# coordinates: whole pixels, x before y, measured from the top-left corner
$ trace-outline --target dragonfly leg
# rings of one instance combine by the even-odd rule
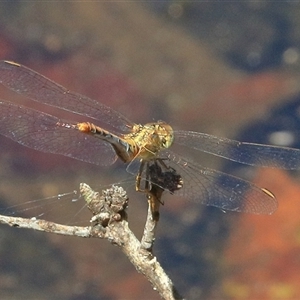
[[[151,183],[149,179],[149,169],[148,162],[144,161],[146,160],[141,160],[141,164],[140,165],[139,170],[136,176],[136,191],[144,193],[148,193],[151,189]],[[145,184],[143,188],[142,189],[141,184],[142,174],[145,169],[146,167],[146,171]]]

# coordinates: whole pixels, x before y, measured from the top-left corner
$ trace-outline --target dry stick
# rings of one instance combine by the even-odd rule
[[[156,162],[148,163],[147,174],[148,180],[146,180],[145,185],[144,191],[147,191],[148,204],[148,213],[143,235],[141,242],[141,247],[148,251],[152,253],[152,249],[154,244],[155,238],[155,232],[159,219],[159,212],[160,204],[163,204],[162,197],[163,193],[167,190],[171,193],[181,189],[183,185],[183,181],[181,175],[177,173],[175,169],[169,167],[165,164],[163,159],[159,158]]]
[[[152,186],[151,190],[147,193],[148,203],[148,210],[146,222],[141,242],[141,247],[148,251],[152,253],[152,251],[155,239],[155,233],[156,229],[159,219],[159,209],[160,205],[162,202],[161,198],[164,191],[160,186],[156,185],[152,185]]]
[[[128,198],[126,193],[122,187],[113,186],[109,189],[102,191],[102,194],[94,191],[86,184],[81,184],[80,189],[81,193],[93,215],[91,220],[94,224],[90,227],[68,226],[34,218],[25,218],[6,216],[0,215],[0,223],[19,228],[27,228],[52,233],[82,237],[87,238],[93,237],[107,239],[113,244],[119,246],[139,272],[145,275],[148,280],[163,299],[184,299],[178,294],[171,281],[153,254],[142,246],[128,226],[126,209],[128,204]],[[154,238],[154,233],[149,233],[145,228],[146,239],[144,236],[142,240],[150,240],[150,249],[152,249]],[[147,220],[153,221],[153,210],[149,207]],[[149,197],[161,197],[155,194],[155,190],[152,190]],[[154,228],[147,221],[145,227]],[[155,219],[156,224],[158,219]]]

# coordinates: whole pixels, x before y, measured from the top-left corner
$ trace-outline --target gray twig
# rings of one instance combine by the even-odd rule
[[[107,239],[113,244],[121,248],[138,272],[143,273],[163,299],[183,299],[178,293],[174,287],[172,282],[163,269],[151,251],[153,246],[155,229],[158,219],[158,210],[159,202],[154,203],[161,197],[154,189],[148,194],[149,206],[147,221],[145,227],[142,243],[140,243],[128,226],[126,209],[128,204],[128,198],[126,193],[122,187],[114,186],[100,193],[94,191],[86,184],[81,184],[80,189],[81,193],[93,215],[91,221],[93,225],[88,227],[70,226],[63,225],[35,218],[26,218],[6,216],[0,215],[0,223],[19,228],[27,228],[45,232],[89,238],[91,237]]]

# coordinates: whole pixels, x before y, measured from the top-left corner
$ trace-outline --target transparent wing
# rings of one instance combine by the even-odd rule
[[[183,187],[173,193],[179,195],[187,199],[210,206],[214,206],[226,210],[259,214],[271,214],[277,209],[278,205],[277,201],[272,193],[265,189],[260,188],[253,184],[240,178],[235,177],[215,170],[206,168],[194,163],[187,161],[169,151],[162,156],[162,158],[166,164],[175,169],[177,174],[181,176],[183,183]],[[170,182],[167,186],[173,186]]]
[[[73,113],[82,115],[105,122],[115,128],[126,132],[133,124],[122,115],[109,107],[85,96],[72,92],[60,85],[54,82],[40,74],[24,66],[8,61],[0,61],[0,83],[12,90],[18,93],[30,98],[35,101],[59,108]]]
[[[57,126],[57,123],[66,123],[53,116],[20,106],[4,101],[0,101],[0,134],[1,134],[23,145],[40,151],[60,154],[80,160],[98,165],[109,165],[115,162],[117,157],[110,144],[94,137],[81,132],[72,128]]]
[[[215,136],[191,131],[175,131],[175,143],[208,153],[234,161],[248,165],[270,167],[274,167],[286,169],[300,169],[300,150],[294,148],[282,147],[251,143],[241,142],[224,138],[219,138]]]

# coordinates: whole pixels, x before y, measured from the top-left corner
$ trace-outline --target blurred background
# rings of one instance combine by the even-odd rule
[[[6,1],[0,3],[0,59],[13,60],[31,68],[72,90],[98,100],[116,109],[134,122],[166,121],[177,129],[197,131],[240,140],[300,148],[300,105],[299,87],[300,63],[300,4],[296,2],[245,1],[241,2],[138,1],[126,2],[72,2]],[[272,191],[278,197],[279,209],[271,216],[224,212],[218,209],[166,197],[161,214],[154,252],[182,295],[189,299],[298,299],[300,295],[300,204],[299,200],[300,190],[298,173],[272,169],[260,169],[240,166],[198,153],[194,158],[199,163],[240,176]],[[158,295],[142,275],[137,273],[118,248],[114,247],[106,241],[60,236],[0,226],[0,294],[3,299],[159,299]],[[82,181],[99,190],[111,183],[130,178],[122,164],[118,163],[108,168],[101,168],[61,156],[42,153],[26,148],[0,136],[1,156],[0,206],[18,215],[31,216],[38,215],[31,207],[37,207],[45,218],[67,224],[88,225],[90,214],[80,210],[85,203],[71,201],[78,196],[72,193]],[[135,193],[132,180],[126,186],[130,196],[129,211],[129,225],[140,239],[145,220],[147,207],[145,196]],[[38,109],[39,105],[0,86],[0,98]],[[65,114],[49,107],[46,112],[61,117]]]

